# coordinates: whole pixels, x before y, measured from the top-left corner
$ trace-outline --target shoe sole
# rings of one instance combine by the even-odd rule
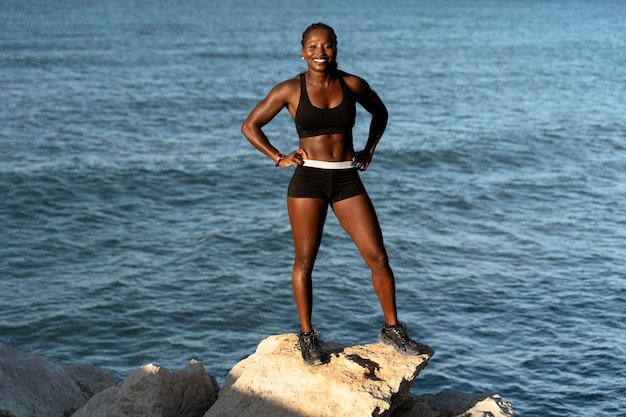
[[[323,364],[326,363],[321,360],[309,361],[308,361],[304,360],[305,365],[310,366],[318,366]]]
[[[420,347],[424,345],[424,351],[421,350],[416,353],[411,353],[401,350],[396,344],[381,333],[379,333],[378,338],[379,342],[392,347],[397,352],[405,356],[410,356],[427,355],[431,356],[434,354],[434,350],[426,345],[418,344]]]

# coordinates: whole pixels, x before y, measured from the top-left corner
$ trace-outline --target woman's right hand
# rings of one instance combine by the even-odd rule
[[[296,167],[302,166],[304,162],[302,161],[307,158],[307,154],[305,149],[301,148],[294,151],[287,155],[280,161],[279,166],[286,168],[291,166]]]

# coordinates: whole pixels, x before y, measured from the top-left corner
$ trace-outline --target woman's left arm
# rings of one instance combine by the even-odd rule
[[[366,81],[356,76],[351,76],[346,82],[355,95],[357,102],[372,115],[367,142],[363,150],[355,153],[354,159],[357,163],[357,167],[363,171],[367,169],[372,159],[375,149],[383,134],[387,125],[388,113],[386,107],[378,95],[369,85]]]

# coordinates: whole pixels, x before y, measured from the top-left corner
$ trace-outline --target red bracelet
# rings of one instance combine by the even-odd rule
[[[275,160],[275,167],[279,167],[279,165],[282,160],[285,156],[286,155],[281,152],[280,152],[276,155]]]

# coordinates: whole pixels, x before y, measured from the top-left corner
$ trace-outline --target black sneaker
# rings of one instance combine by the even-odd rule
[[[321,347],[316,333],[312,331],[312,332],[303,333],[301,332],[299,336],[299,342],[300,348],[304,362],[308,365],[321,365],[327,361],[327,356]]]
[[[404,355],[420,355],[425,354],[431,356],[434,354],[434,350],[428,346],[417,343],[410,338],[406,330],[405,324],[397,324],[399,325],[390,326],[384,325],[378,336],[378,341],[391,346],[398,352]]]

